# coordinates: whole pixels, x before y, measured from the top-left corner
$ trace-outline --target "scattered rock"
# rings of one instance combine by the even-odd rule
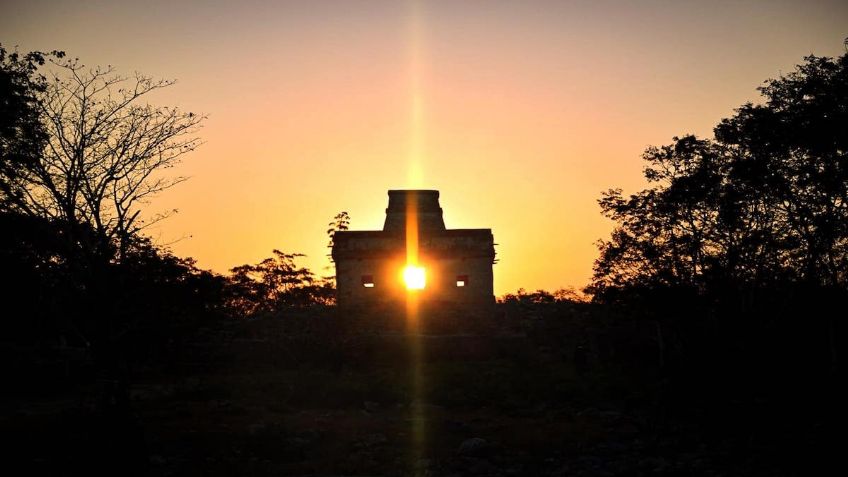
[[[459,447],[458,453],[463,456],[467,456],[478,457],[487,454],[491,447],[489,443],[484,439],[477,437],[473,437],[463,441]]]
[[[266,423],[259,422],[261,423],[256,423],[249,425],[247,430],[250,435],[255,435],[259,434],[264,431],[267,427]]]
[[[622,417],[622,413],[615,411],[602,411],[598,413],[599,417],[606,420],[617,420],[621,418]]]
[[[469,425],[461,421],[453,420],[445,420],[445,428],[449,431],[453,433],[460,434],[466,433],[470,429]]]
[[[229,409],[233,407],[233,405],[231,401],[224,399],[214,400],[213,402],[216,407],[220,409]]]
[[[461,466],[463,471],[462,475],[467,476],[499,477],[504,475],[503,470],[487,460],[476,457],[467,456],[462,458],[462,462]]]
[[[379,446],[389,442],[385,435],[381,434],[368,434],[358,441],[355,445],[358,448],[371,448]]]
[[[581,417],[585,417],[594,418],[599,416],[601,411],[594,407],[588,407],[577,413],[577,416]]]
[[[301,449],[306,447],[310,442],[309,440],[303,437],[290,437],[285,441],[289,448],[296,449]]]

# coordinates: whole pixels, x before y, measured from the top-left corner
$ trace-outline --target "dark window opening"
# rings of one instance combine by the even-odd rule
[[[374,283],[373,276],[371,275],[362,275],[361,280],[363,287],[368,288],[374,288],[375,284]]]
[[[456,286],[459,287],[463,287],[467,286],[468,282],[468,275],[457,275],[456,280]]]

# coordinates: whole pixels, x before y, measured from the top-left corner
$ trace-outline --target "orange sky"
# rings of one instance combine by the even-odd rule
[[[452,228],[492,227],[500,261],[495,267],[495,292],[586,285],[596,253],[594,241],[607,235],[612,225],[600,216],[596,201],[601,191],[617,186],[633,192],[642,185],[640,152],[682,133],[710,134],[712,126],[745,101],[757,99],[755,88],[765,79],[791,70],[806,54],[840,55],[848,32],[848,3],[841,1],[658,1],[636,2],[574,1],[311,1],[296,2],[148,1],[144,2],[30,0],[0,4],[0,43],[25,49],[62,49],[89,64],[111,64],[127,74],[134,71],[179,80],[179,84],[157,95],[152,101],[210,115],[202,134],[207,144],[187,158],[177,172],[193,178],[157,198],[150,211],[176,208],[180,212],[152,232],[178,254],[194,256],[201,266],[220,271],[267,257],[273,248],[307,254],[304,264],[321,274],[328,274],[326,224],[339,210],[349,211],[353,229],[381,229],[388,189],[413,187],[440,189],[446,224]]]

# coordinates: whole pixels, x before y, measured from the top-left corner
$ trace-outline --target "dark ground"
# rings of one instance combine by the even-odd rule
[[[577,304],[555,319],[543,313],[501,307],[487,316],[427,317],[418,333],[404,333],[403,318],[345,319],[329,311],[225,323],[202,330],[165,365],[138,365],[133,371],[130,414],[95,412],[100,382],[86,375],[85,358],[70,351],[43,366],[44,383],[18,392],[4,392],[1,422],[6,458],[21,469],[9,475],[209,475],[292,475],[565,476],[814,475],[829,469],[838,443],[828,439],[836,420],[827,389],[816,390],[818,406],[791,393],[782,398],[709,376],[722,387],[681,385],[654,366],[656,350],[638,340],[645,330],[633,323],[615,324],[611,317],[598,317]]]

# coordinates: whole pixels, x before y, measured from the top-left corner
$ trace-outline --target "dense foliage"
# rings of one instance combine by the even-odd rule
[[[750,372],[776,383],[789,378],[804,379],[837,371],[845,340],[841,314],[848,300],[848,54],[836,59],[810,56],[791,74],[765,82],[759,89],[765,100],[760,104],[747,103],[717,125],[712,139],[683,136],[665,146],[648,148],[643,157],[648,188],[626,197],[619,188],[605,193],[599,202],[604,214],[618,224],[609,239],[601,242],[592,283],[587,289],[596,302],[625,305],[633,313],[655,324],[662,362],[677,367],[693,380],[708,371],[740,376]]]
[[[714,139],[700,139],[693,136],[676,137],[670,145],[648,148],[643,157],[647,164],[644,173],[650,187],[627,197],[618,189],[607,192],[599,202],[604,214],[618,224],[610,239],[601,243],[591,290],[599,299],[609,298],[618,291],[637,288],[688,287],[702,293],[719,293],[727,289],[765,289],[789,284],[846,289],[848,285],[848,56],[834,59],[809,56],[794,72],[761,86],[764,104],[745,104],[716,127]]]
[[[48,87],[47,78],[38,73],[38,68],[45,64],[46,58],[63,58],[65,53],[56,51],[49,53],[33,52],[22,55],[16,51],[8,51],[0,44],[0,210],[6,210],[13,204],[21,203],[26,193],[19,179],[38,162],[48,137],[45,127],[41,120],[39,95],[44,93]]]
[[[295,260],[304,255],[296,253],[286,253],[273,249],[273,256],[253,265],[242,265],[231,269],[228,288],[228,303],[237,312],[246,316],[262,313],[276,312],[288,308],[299,308],[317,305],[327,305],[335,303],[335,287],[333,281],[326,279],[316,279],[310,270],[296,265]]]

